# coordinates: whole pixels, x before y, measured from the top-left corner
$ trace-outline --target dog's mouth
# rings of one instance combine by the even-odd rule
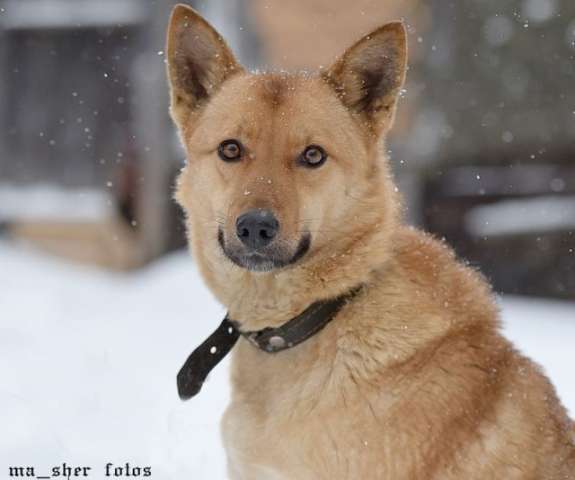
[[[223,230],[220,228],[218,231],[218,242],[223,252],[229,260],[238,266],[251,271],[266,272],[292,265],[299,261],[309,251],[311,244],[311,235],[307,232],[302,235],[294,251],[281,245],[280,243],[256,250],[246,248],[242,246],[227,246]]]

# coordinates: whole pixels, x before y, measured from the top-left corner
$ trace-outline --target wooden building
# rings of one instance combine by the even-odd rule
[[[116,268],[131,268],[143,264],[184,241],[179,212],[172,199],[173,178],[183,164],[183,155],[168,114],[168,93],[165,75],[164,42],[169,13],[175,1],[113,0],[0,0],[0,196],[15,208],[0,207],[0,220],[13,235],[31,240],[53,252],[78,260]],[[254,64],[249,32],[239,37],[237,28],[244,12],[241,0],[231,0],[226,2],[212,2],[203,9],[231,38],[243,59]]]

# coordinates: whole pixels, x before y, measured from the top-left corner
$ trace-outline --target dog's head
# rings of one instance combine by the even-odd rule
[[[383,140],[392,123],[398,95],[404,81],[406,66],[406,35],[402,23],[386,24],[363,38],[346,51],[330,68],[314,74],[248,73],[238,63],[220,35],[191,8],[179,4],[173,11],[168,36],[168,70],[171,87],[171,112],[187,152],[188,162],[179,179],[177,197],[187,214],[192,247],[208,262],[233,264],[245,270],[261,272],[304,265],[312,259],[326,258],[344,253],[369,230],[384,228],[395,214],[397,202],[389,176]]]

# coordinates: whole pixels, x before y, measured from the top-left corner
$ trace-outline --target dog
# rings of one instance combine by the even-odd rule
[[[171,113],[187,153],[187,162],[177,181],[176,198],[185,211],[190,246],[206,284],[228,310],[229,332],[236,328],[240,337],[232,351],[232,399],[222,421],[222,433],[231,480],[406,479],[575,479],[574,426],[541,368],[520,354],[500,333],[499,314],[491,289],[479,273],[460,262],[445,244],[401,222],[401,200],[392,179],[384,139],[392,126],[398,98],[405,79],[407,58],[406,31],[400,22],[386,24],[360,39],[329,68],[313,73],[248,73],[237,61],[221,36],[192,8],[180,4],[172,10],[166,49],[171,98]],[[280,335],[267,339],[282,351],[265,351],[257,338],[300,321],[304,311],[313,324],[295,344],[287,345]],[[324,306],[333,307],[330,314],[316,314]]]

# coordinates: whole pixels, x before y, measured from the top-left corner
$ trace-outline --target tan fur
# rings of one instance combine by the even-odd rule
[[[201,272],[210,289],[246,331],[280,325],[317,300],[338,295],[361,283],[365,288],[323,331],[296,347],[277,354],[266,354],[241,339],[233,352],[232,400],[222,424],[231,480],[378,479],[575,479],[574,429],[548,380],[535,364],[520,355],[499,333],[497,309],[488,285],[480,275],[457,261],[448,247],[421,232],[405,227],[399,219],[399,199],[390,176],[383,140],[392,123],[397,95],[405,74],[405,33],[400,24],[385,25],[357,43],[330,69],[318,75],[250,74],[237,65],[225,43],[197,13],[183,5],[174,10],[168,38],[169,73],[172,87],[172,112],[188,154],[188,163],[178,180],[177,199],[186,211],[190,244]],[[293,250],[304,230],[312,234],[311,250],[294,265],[268,272],[252,272],[228,261],[216,239],[219,227],[232,244],[235,219],[248,208],[273,209],[281,223],[281,243]],[[330,155],[325,165],[313,170],[302,168],[294,160],[309,143],[324,146]],[[246,157],[232,165],[216,156],[220,141],[238,137],[246,147]],[[205,95],[197,94],[196,77],[209,78]]]

